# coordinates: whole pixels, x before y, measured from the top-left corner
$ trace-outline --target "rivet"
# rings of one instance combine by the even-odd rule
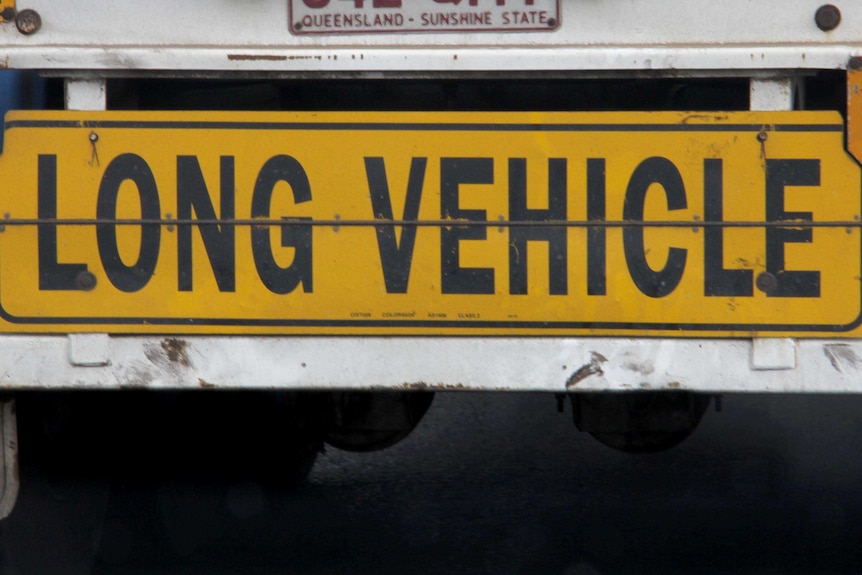
[[[28,8],[17,13],[15,17],[15,23],[19,32],[25,35],[31,35],[37,32],[41,29],[42,23],[41,16],[34,10]]]
[[[91,291],[95,288],[97,283],[97,279],[95,275],[88,271],[83,271],[76,276],[75,282],[76,286],[79,290],[86,291]]]
[[[841,21],[841,14],[839,9],[835,5],[827,4],[819,7],[815,14],[815,22],[819,29],[825,32],[831,31],[837,28]]]
[[[778,280],[772,273],[766,272],[761,272],[756,278],[755,284],[758,289],[768,294],[774,291],[778,286]]]

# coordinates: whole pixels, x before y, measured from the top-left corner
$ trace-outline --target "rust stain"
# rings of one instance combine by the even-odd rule
[[[862,362],[849,344],[826,344],[823,349],[833,368],[840,373],[845,373],[845,368],[849,368],[853,370],[858,370]]]
[[[694,120],[709,120],[712,115],[706,114],[690,114],[681,119],[680,124],[685,125],[689,123]]]
[[[667,384],[667,387],[673,389],[681,389],[683,385],[679,382],[671,382]]]
[[[423,382],[417,382],[415,383],[405,383],[401,385],[402,388],[416,390],[426,390],[430,387],[427,383]]]
[[[591,361],[578,369],[570,376],[566,382],[566,389],[570,389],[577,385],[579,382],[593,375],[603,375],[602,364],[608,361],[606,357],[596,352],[591,352]]]
[[[289,58],[284,55],[264,55],[242,54],[228,54],[227,57],[229,61],[285,61]]]
[[[646,376],[651,374],[655,371],[652,363],[648,361],[642,362],[629,361],[623,364],[622,367],[636,373]]]
[[[188,344],[186,341],[176,338],[166,338],[161,342],[161,346],[167,356],[168,360],[173,363],[178,363],[186,367],[190,367],[190,362],[187,353]]]
[[[429,384],[425,382],[414,382],[410,383],[405,383],[398,386],[403,389],[418,391],[449,390],[463,390],[467,388],[462,383],[454,384]]]
[[[201,388],[214,388],[217,386],[216,385],[199,378],[198,383]]]

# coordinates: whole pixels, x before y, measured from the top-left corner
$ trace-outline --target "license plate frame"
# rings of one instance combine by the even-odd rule
[[[289,30],[297,35],[424,33],[428,34],[490,32],[546,32],[558,30],[561,20],[560,0],[526,0],[521,7],[521,1],[504,0],[503,5],[485,0],[472,0],[441,2],[434,0],[289,0]]]

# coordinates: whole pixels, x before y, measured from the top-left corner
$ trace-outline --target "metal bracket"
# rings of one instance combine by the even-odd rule
[[[755,111],[784,111],[793,109],[796,84],[795,78],[788,76],[756,78],[750,79],[750,110]]]
[[[17,436],[17,423],[14,399],[7,397],[0,400],[0,520],[10,515],[15,505],[19,489],[19,480],[17,470],[18,445]]]
[[[796,340],[788,338],[756,338],[752,340],[751,361],[751,369],[755,371],[790,370],[795,369],[797,365],[797,357]]]
[[[69,354],[69,360],[71,364],[76,367],[102,367],[110,364],[110,337],[106,334],[96,333],[94,334],[69,334],[68,338]]]
[[[104,78],[89,78],[85,79],[66,79],[65,84],[65,107],[69,110],[86,110],[101,111],[106,109],[106,82]]]

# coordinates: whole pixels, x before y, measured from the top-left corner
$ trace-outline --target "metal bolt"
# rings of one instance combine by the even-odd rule
[[[301,22],[296,22],[294,25],[295,30],[300,31],[298,30],[302,30],[303,26]]]
[[[552,18],[549,18],[547,22],[548,26],[553,28],[554,27],[558,24],[557,23],[556,19]]]
[[[15,23],[19,32],[25,35],[31,35],[39,31],[42,25],[42,21],[40,15],[34,10],[28,8],[17,13],[15,17]]]
[[[764,142],[768,139],[768,135],[766,131],[765,130],[761,130],[757,135],[757,140],[760,142]]]
[[[848,67],[853,70],[858,70],[862,69],[862,57],[856,56],[849,59]]]
[[[89,137],[89,141],[94,144],[99,141],[99,137],[97,133],[93,132],[91,132],[88,137]]]
[[[97,283],[97,279],[95,275],[88,271],[83,271],[77,275],[75,282],[78,289],[84,291],[91,291],[95,288]]]
[[[761,272],[756,279],[756,287],[767,294],[775,290],[778,286],[778,281],[775,275],[768,272]]]
[[[841,22],[841,14],[839,9],[835,5],[827,4],[818,8],[815,14],[815,22],[819,29],[825,32],[835,30]]]
[[[5,21],[12,21],[15,17],[16,13],[16,9],[10,6],[3,9],[0,13],[0,17]]]

